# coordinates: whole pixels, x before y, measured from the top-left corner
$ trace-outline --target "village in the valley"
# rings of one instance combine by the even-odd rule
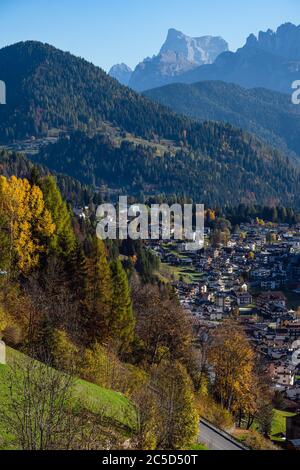
[[[257,220],[252,223],[240,225],[239,230],[232,234],[227,242],[215,248],[208,242],[210,238],[210,230],[205,228],[206,248],[198,252],[187,252],[184,242],[156,242],[151,244],[151,248],[161,259],[162,269],[172,273],[174,277],[173,285],[178,293],[182,305],[190,312],[196,331],[200,332],[204,329],[216,328],[227,318],[235,316],[243,326],[255,350],[261,355],[272,379],[274,389],[280,392],[291,410],[299,411],[300,403],[300,226],[291,226],[283,224],[260,224]]]

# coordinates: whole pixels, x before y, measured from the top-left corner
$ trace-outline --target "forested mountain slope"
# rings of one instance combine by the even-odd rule
[[[234,84],[216,81],[209,81],[192,84],[174,84],[147,91],[144,95],[168,107],[177,112],[201,121],[208,120],[228,122],[234,126],[242,128],[252,133],[269,144],[283,151],[300,156],[300,107],[292,104],[290,95],[283,94],[265,89],[246,89]]]
[[[108,121],[128,131],[144,137],[151,137],[155,135],[174,138],[178,138],[185,127],[191,125],[187,120],[177,117],[159,105],[153,103],[120,84],[109,76],[101,69],[84,60],[45,44],[37,42],[27,41],[0,49],[0,77],[7,85],[7,105],[0,107],[0,141],[5,141],[45,135],[52,128],[64,129],[74,128],[86,131],[94,131],[104,121]]]
[[[242,131],[235,130],[230,126],[205,123],[202,128],[203,135],[202,146],[199,151],[186,150],[178,151],[175,156],[167,152],[161,157],[157,156],[155,149],[125,141],[117,146],[105,136],[100,135],[90,138],[79,133],[75,134],[69,139],[63,139],[56,144],[45,147],[35,160],[53,170],[70,175],[85,184],[106,184],[127,194],[146,194],[165,193],[186,195],[198,202],[213,206],[230,204],[236,206],[241,202],[246,203],[272,204],[277,203],[289,206],[299,207],[300,202],[299,191],[299,172],[277,152],[270,149]]]
[[[45,176],[51,173],[47,168],[41,165],[36,165],[22,154],[18,154],[13,152],[9,152],[2,150],[0,153],[0,174],[6,177],[10,177],[14,175],[20,178],[25,178],[30,180],[39,176]],[[67,175],[65,175],[54,172],[58,185],[63,196],[66,201],[71,202],[73,206],[77,204],[80,205],[88,204],[90,200],[95,196],[92,187],[82,184],[77,180]]]
[[[210,204],[237,204],[241,202],[274,203],[298,206],[299,173],[288,164],[287,158],[272,150],[247,134],[228,125],[207,122],[200,123],[179,115],[121,85],[100,69],[82,59],[73,56],[41,43],[31,41],[13,45],[0,50],[0,64],[1,78],[7,82],[7,105],[0,108],[0,140],[24,139],[33,136],[44,136],[51,129],[67,130],[67,137],[42,150],[36,161],[59,173],[65,173],[86,184],[102,183],[131,192],[158,193],[164,192],[186,194],[198,201]],[[98,134],[105,124],[124,135],[119,142]],[[165,144],[158,159],[153,144],[159,145],[167,140],[173,143],[173,153]],[[127,132],[131,137],[132,142],[127,142]],[[139,138],[143,138],[143,145],[139,145]]]

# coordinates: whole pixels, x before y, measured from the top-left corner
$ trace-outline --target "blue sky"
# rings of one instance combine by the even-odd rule
[[[173,27],[193,36],[212,35],[221,35],[229,42],[230,48],[234,50],[244,44],[246,37],[253,31],[256,35],[259,30],[273,29],[287,21],[300,24],[300,15],[299,0],[165,0],[0,0],[0,47],[22,40],[33,39],[49,43],[87,59],[107,70],[112,65],[122,61],[133,67],[144,58],[158,52],[166,36],[168,28]]]

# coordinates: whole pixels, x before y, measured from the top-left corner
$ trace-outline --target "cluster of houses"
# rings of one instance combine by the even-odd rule
[[[300,401],[300,323],[298,318],[294,320],[278,321],[272,323],[268,323],[263,321],[254,325],[248,325],[247,330],[248,334],[255,348],[264,359],[273,383],[274,389],[281,392],[285,398],[296,404],[295,409],[299,409]]]
[[[256,350],[263,356],[273,381],[274,388],[282,392],[285,398],[295,404],[295,409],[300,409],[300,234],[300,226],[291,227],[284,224],[269,226],[263,226],[257,223],[241,225],[239,230],[231,236],[227,244],[213,248],[208,244],[203,251],[187,253],[183,242],[157,242],[150,247],[160,256],[162,262],[174,267],[177,272],[189,272],[192,276],[188,282],[181,276],[173,283],[182,304],[191,313],[194,324],[215,328],[225,319],[234,315],[243,323],[248,336]],[[209,238],[209,230],[206,230],[206,237]]]

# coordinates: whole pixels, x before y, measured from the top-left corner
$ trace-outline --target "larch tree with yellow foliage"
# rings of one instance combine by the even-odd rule
[[[6,268],[10,275],[17,268],[21,274],[27,274],[32,269],[38,266],[41,253],[45,252],[47,245],[47,240],[55,233],[55,225],[52,221],[51,213],[46,209],[41,189],[36,186],[31,186],[27,179],[19,179],[14,176],[8,179],[1,175],[0,180],[0,229],[6,238],[6,257],[5,255]]]

